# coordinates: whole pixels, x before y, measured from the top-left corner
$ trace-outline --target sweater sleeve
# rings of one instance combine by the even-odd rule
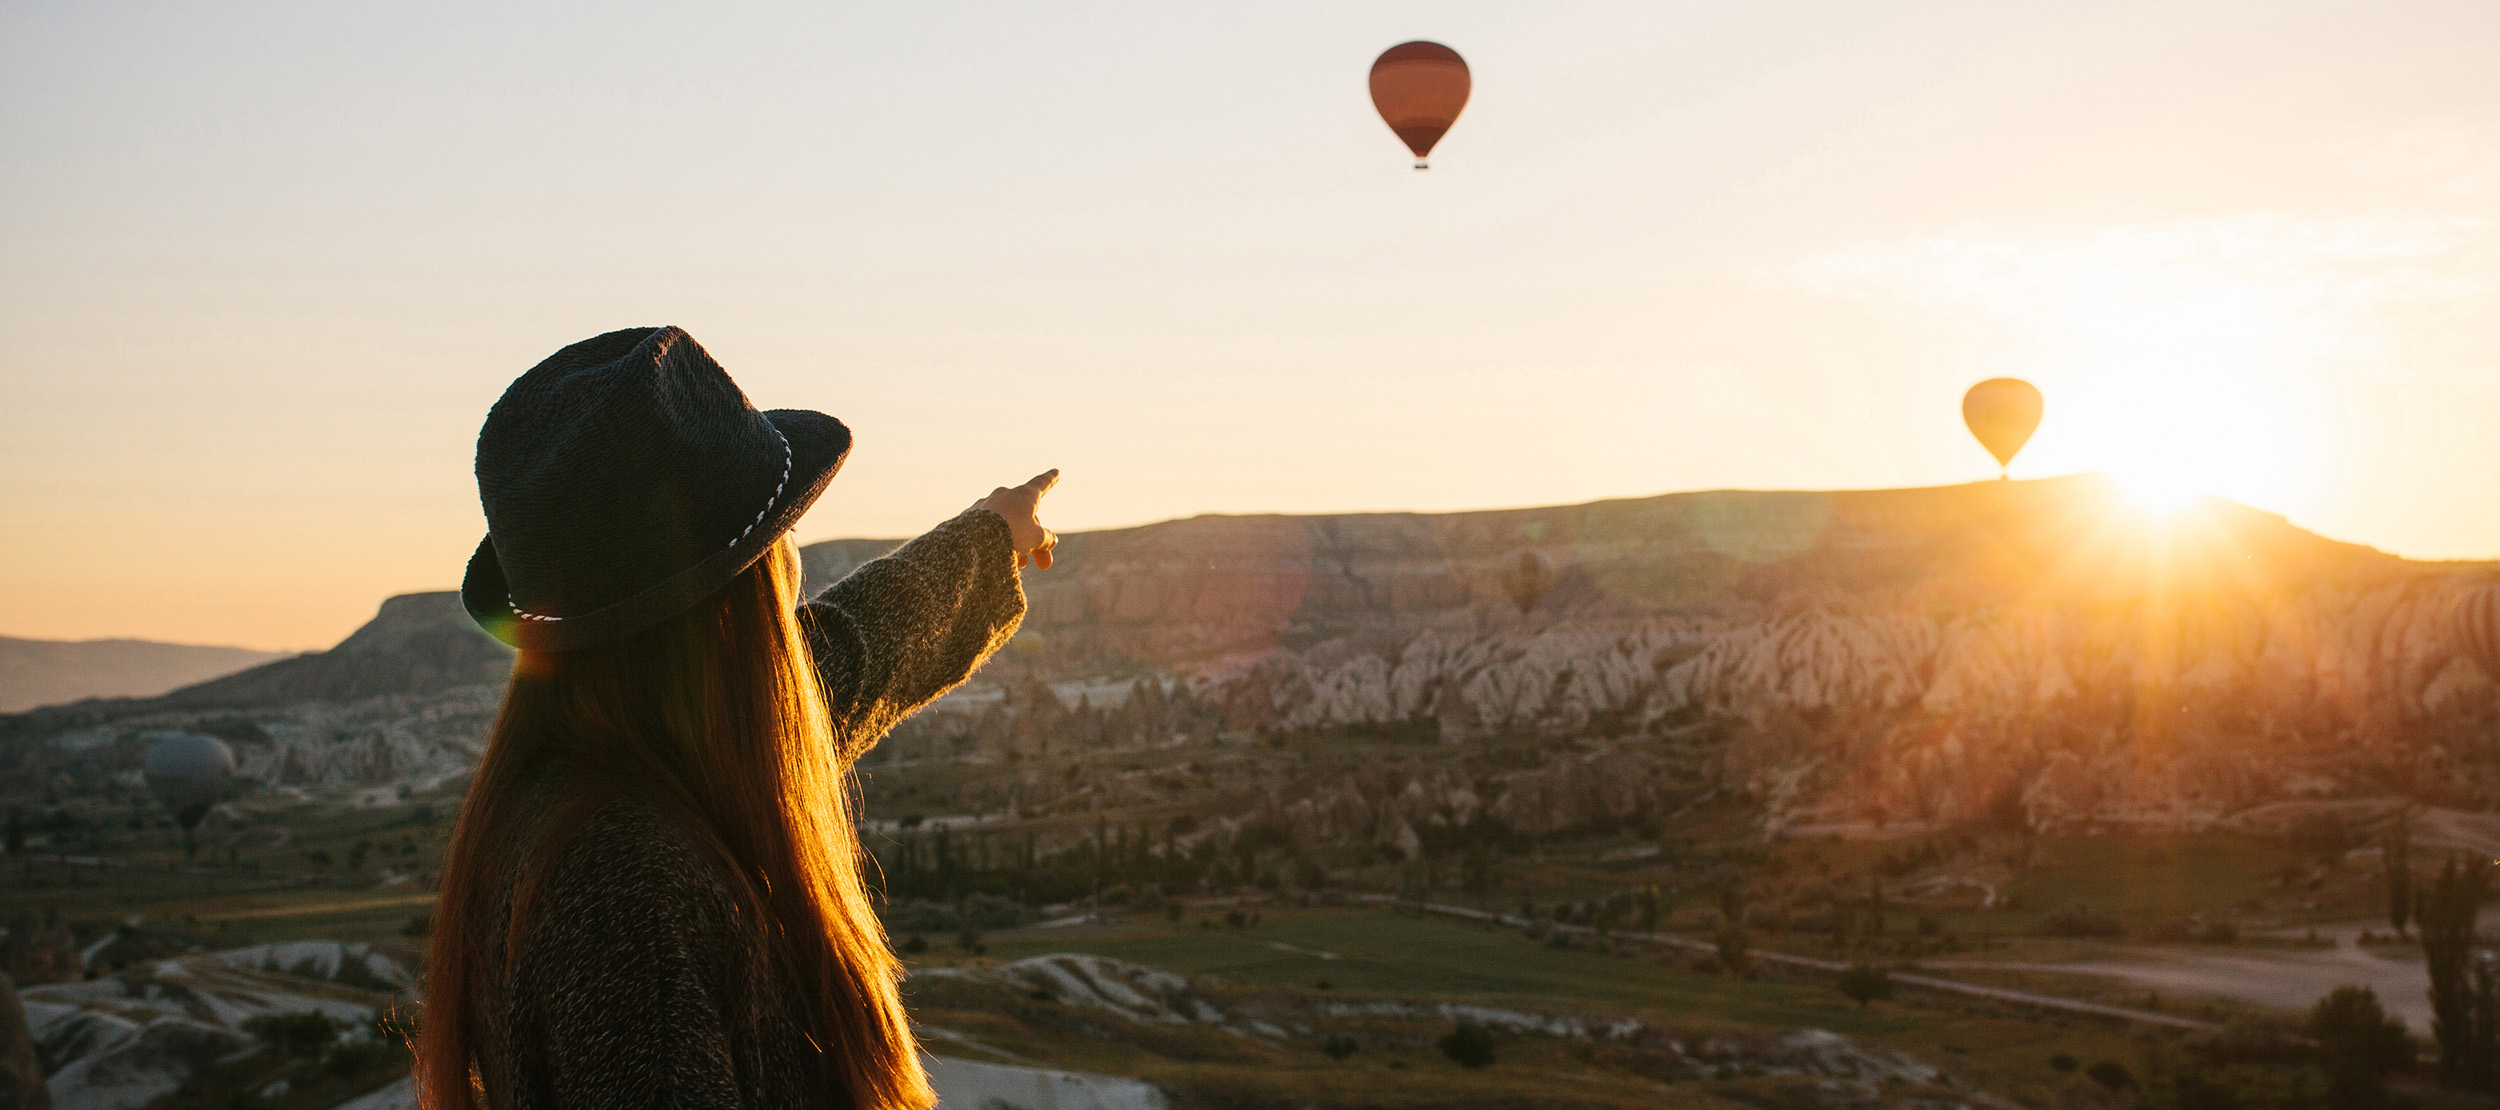
[[[612,814],[592,821],[556,863],[539,895],[516,966],[516,995],[534,1015],[547,1108],[558,1110],[736,1110],[742,1103],[723,1005],[727,971],[721,938],[731,930],[723,892],[704,882],[692,849],[660,833],[650,817]]]
[[[829,708],[843,735],[842,763],[852,763],[905,716],[959,684],[1015,633],[1026,608],[1009,527],[995,512],[973,508],[881,558],[863,564],[806,605],[801,613]]]

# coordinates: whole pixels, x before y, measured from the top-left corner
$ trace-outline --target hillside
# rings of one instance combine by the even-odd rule
[[[165,643],[131,639],[60,641],[0,637],[0,713],[91,698],[151,697],[176,688],[220,677],[280,657],[281,653],[233,647]]]
[[[392,695],[421,697],[478,685],[500,685],[511,666],[512,652],[475,627],[452,591],[400,595],[384,600],[375,617],[328,651],[283,658],[150,697],[115,698],[46,707],[0,718],[0,736],[39,736],[126,720],[171,717],[210,711],[274,710],[308,704],[345,704]]]
[[[1187,735],[1356,736],[1461,744],[1552,740],[1542,766],[1500,779],[1392,773],[1376,786],[1328,781],[1264,799],[1280,822],[1331,817],[1347,836],[1399,838],[1398,825],[1485,810],[1520,828],[1559,830],[1671,809],[1700,780],[1753,800],[1770,824],[2015,822],[2038,826],[2205,827],[2269,799],[2393,790],[2469,807],[2500,799],[2489,727],[2500,686],[2460,656],[2447,625],[2457,591],[2493,579],[2489,564],[2422,564],[2318,537],[2270,515],[2216,499],[2164,518],[2133,510],[2097,478],[1827,494],[1716,492],[1491,513],[1206,518],[1068,537],[1058,569],[1029,578],[1033,612],[1014,649],[986,676],[1005,697],[956,699],[907,727],[893,753],[1011,760],[1071,746],[1156,747]],[[1154,790],[1078,779],[1000,787],[1024,808],[1156,797]],[[849,545],[809,549],[827,573],[866,552]]]
[[[1766,829],[1837,825],[2206,828],[2270,800],[2398,793],[2473,809],[2500,801],[2500,685],[2458,655],[2446,622],[2457,591],[2495,578],[2490,564],[2424,564],[2317,537],[2271,515],[2222,501],[2150,518],[2086,477],[1939,488],[1824,493],[1727,491],[1475,513],[1207,517],[1065,536],[1057,568],[1027,575],[1032,610],[1022,634],[971,685],[904,725],[877,757],[880,767],[920,768],[872,783],[870,805],[1041,817],[1141,808],[1285,828],[1316,843],[1412,845],[1483,815],[1528,832],[1654,824],[1704,798],[1739,801]],[[331,651],[279,661],[151,699],[93,702],[0,719],[0,772],[102,783],[131,765],[146,729],[206,726],[236,741],[248,782],[343,788],[446,781],[474,758],[510,659],[442,593],[391,598],[372,622]],[[895,541],[839,540],[803,550],[811,584],[827,583]],[[1176,777],[1093,757],[1201,746],[1224,757]],[[1243,752],[1254,739],[1349,754],[1343,766]]]
[[[2116,603],[2157,592],[2262,591],[2400,577],[2426,569],[2366,548],[2325,540],[2262,512],[2216,499],[2169,522],[2142,516],[2093,475],[2045,481],[1853,492],[1704,492],[1566,506],[1445,514],[1204,517],[1064,537],[1054,570],[1029,576],[1028,636],[1049,647],[1027,652],[1046,673],[1072,675],[1175,668],[1194,672],[1279,649],[1294,651],[1334,640],[1391,641],[1424,632],[1469,636],[1673,615],[1741,615],[1815,596],[1860,607],[1978,608],[2027,601]],[[805,549],[811,581],[828,581],[892,543],[836,540]]]
[[[1388,1090],[1433,1066],[1432,1039],[1450,1004],[1495,1013],[1523,996],[1616,1020],[1673,992],[1675,1020],[1753,1021],[1891,1036],[1926,1027],[1943,1058],[1962,1058],[1973,1031],[1927,1001],[1848,1009],[1826,983],[1710,976],[1709,939],[1732,918],[1771,952],[1828,961],[1913,960],[2002,987],[2086,965],[2104,935],[2169,948],[2160,982],[2058,983],[2054,991],[2198,1022],[2226,1020],[2181,968],[2273,983],[2266,1005],[2298,1006],[2357,966],[2274,952],[2292,937],[2358,928],[2386,905],[2377,834],[2412,802],[2416,863],[2500,842],[2500,684],[2462,656],[2449,624],[2456,597],[2500,578],[2494,565],[2420,563],[2329,540],[2226,501],[2148,517],[2092,479],[1841,493],[1720,492],[1477,513],[1208,517],[1066,536],[1058,567],[1028,575],[1029,623],[973,682],[908,720],[856,770],[864,832],[886,926],[918,966],[960,961],[972,978],[915,980],[914,1019],[1029,1061],[1139,1077],[1203,1095],[1342,1092],[1342,1067],[1313,1038],[1353,1036]],[[0,718],[0,806],[17,815],[28,853],[0,910],[55,906],[93,931],[152,904],[168,924],[213,919],[225,943],[338,935],[414,948],[458,803],[496,710],[511,655],[471,626],[449,593],[395,597],[341,645],[146,699],[93,701]],[[1265,1049],[1224,1028],[1124,1043],[988,970],[1068,951],[1129,961],[1160,984],[1216,975],[1232,1002],[1311,1029]],[[235,788],[187,847],[138,772],[155,734],[176,727],[223,736],[237,755]],[[1504,1056],[1514,1082],[1607,1080],[1623,1042]],[[1357,908],[1394,892],[1476,912],[1513,909],[1523,935]],[[810,582],[822,586],[895,542],[847,539],[804,549]],[[2365,956],[2391,997],[2420,997],[2420,964]],[[2007,1020],[2007,1034],[2070,1046],[2084,1025]],[[1668,950],[1623,947],[1614,931],[1655,928],[1676,937]],[[2099,1086],[2023,1104],[2107,1110]],[[1741,1080],[1681,1063],[1678,1085]],[[2049,1068],[2047,1042],[2024,1039],[2023,1068]],[[1664,1021],[1642,1066],[1672,1058]],[[1210,1070],[1205,1045],[1249,1053]]]

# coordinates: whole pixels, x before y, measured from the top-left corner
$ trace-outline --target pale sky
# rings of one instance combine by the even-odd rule
[[[1045,518],[1071,531],[1211,512],[1474,509],[1710,488],[1886,487],[1980,480],[1995,469],[1958,423],[1962,389],[1999,374],[2039,383],[2049,413],[2015,475],[2108,469],[2211,489],[2334,537],[2428,558],[2500,556],[2500,3],[2158,2],[1830,2],[647,6],[41,3],[0,10],[0,635],[326,647],[393,593],[452,587],[483,529],[470,466],[477,424],[506,383],[559,346],[618,326],[684,325],[763,407],[815,406],[852,424],[859,447],[799,538],[915,533],[998,484],[1062,466]],[[1473,67],[1475,98],[1422,174],[1371,110],[1364,73],[1379,50],[1414,37],[1452,45]]]

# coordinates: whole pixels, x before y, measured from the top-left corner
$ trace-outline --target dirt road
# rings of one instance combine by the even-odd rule
[[[2037,992],[1987,986],[1907,972],[1895,972],[1889,977],[1896,984],[2027,1006],[2193,1030],[2214,1030],[2214,1023],[2159,1012]],[[1403,903],[1425,912],[1495,923],[1510,928],[1522,928],[1530,924],[1525,919],[1452,905],[1432,903]],[[1847,963],[1756,949],[1749,955],[1756,960],[1835,973],[1847,970]],[[1643,941],[1695,951],[1716,952],[1712,944],[1673,934],[1618,931],[1607,934],[1617,939]],[[1547,922],[1544,926],[1555,931],[1593,936],[1595,929]],[[1373,894],[1361,900],[1382,904],[1398,903],[1398,899]]]
[[[2345,944],[2334,949],[2275,953],[2215,952],[2175,949],[2136,949],[2113,955],[2110,959],[2067,963],[2022,963],[1995,961],[1926,961],[1920,966],[1938,971],[2004,969],[2086,975],[2118,979],[2163,994],[2230,998],[2280,1010],[2304,1011],[2337,986],[2360,985],[2374,989],[2387,1012],[2404,1019],[2413,1032],[2428,1033],[2431,1018],[2426,974],[2417,952],[2410,961]]]

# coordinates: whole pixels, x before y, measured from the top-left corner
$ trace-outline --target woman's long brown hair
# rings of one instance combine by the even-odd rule
[[[573,826],[605,800],[627,795],[678,824],[722,864],[758,951],[781,963],[766,978],[791,984],[805,1032],[820,1049],[825,1083],[865,1110],[926,1107],[934,1102],[897,992],[898,966],[869,904],[834,730],[795,609],[799,576],[795,548],[787,539],[731,584],[687,613],[610,646],[562,654],[524,652],[519,658],[447,853],[430,949],[415,1075],[424,1110],[496,1109],[504,1098],[489,1085],[473,1088],[471,1070],[484,1046],[484,1003],[509,967],[490,957],[493,906],[507,874],[521,875],[503,953],[515,956],[531,898]],[[530,779],[559,760],[592,787],[554,817],[529,812]],[[529,860],[514,858],[538,827]]]

